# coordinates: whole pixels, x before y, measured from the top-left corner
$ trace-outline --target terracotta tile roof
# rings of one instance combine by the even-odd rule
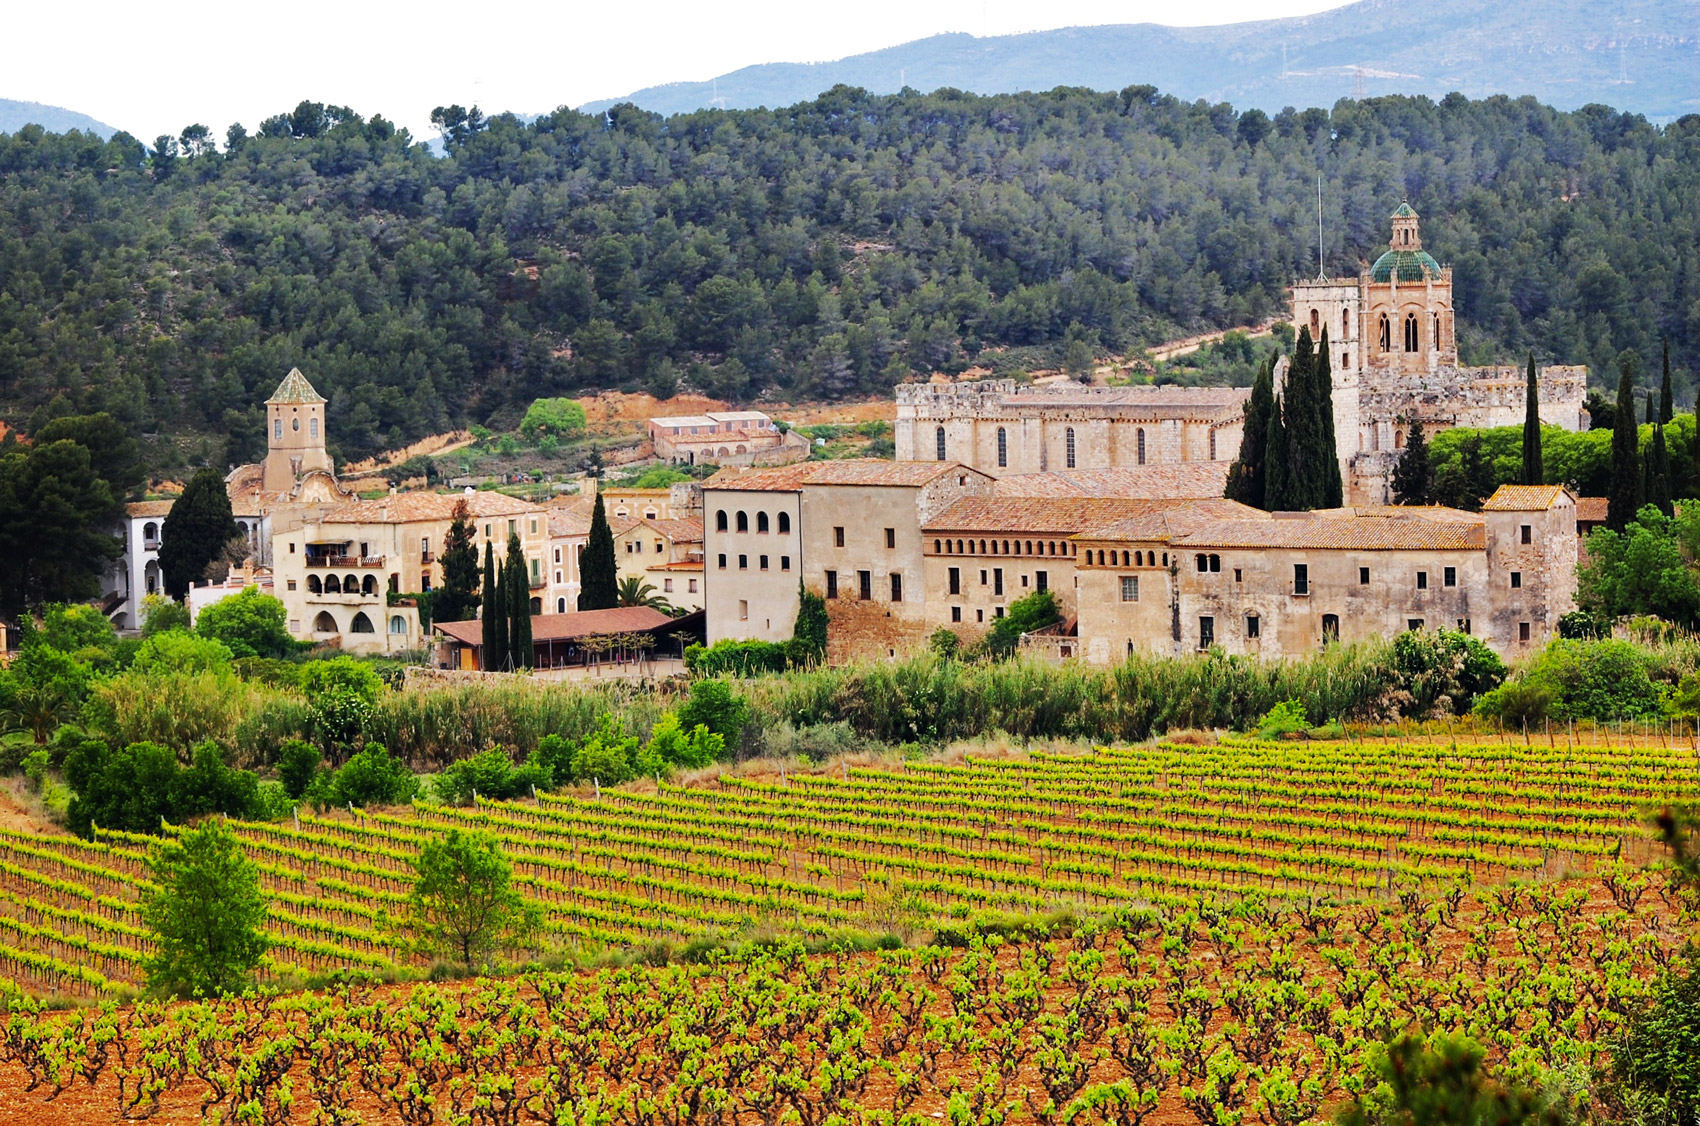
[[[517,516],[541,511],[540,506],[496,492],[486,491],[447,494],[425,491],[411,491],[369,500],[358,500],[339,505],[327,511],[321,524],[404,523],[450,520],[457,501],[465,498],[472,517],[476,519]]]
[[[1268,514],[1240,503],[1219,498],[1206,498],[1179,502],[1145,502],[1139,511],[1122,519],[1086,529],[1073,538],[1080,541],[1115,542],[1167,542],[1212,522],[1269,520]]]
[[[325,398],[317,392],[298,368],[292,368],[265,402],[272,403],[305,404],[326,402]]]
[[[650,607],[624,607],[612,609],[532,616],[533,641],[562,641],[583,637],[653,630],[671,624],[675,619]],[[463,644],[478,646],[482,645],[482,623],[477,620],[434,624],[434,630]]]
[[[674,543],[703,543],[704,526],[701,517],[685,517],[668,519],[658,518],[644,522],[659,531]]]
[[[148,517],[162,517],[168,514],[175,502],[175,498],[170,499],[154,500],[126,503],[125,509],[128,516],[137,518]]]
[[[645,570],[652,571],[687,572],[700,572],[704,570],[704,563],[701,558],[690,560],[685,560],[649,565]]]
[[[1150,511],[1162,503],[1157,501],[1086,497],[1002,497],[994,496],[959,499],[928,521],[922,530],[924,535],[955,532],[1071,535],[1088,528],[1098,527]]]
[[[1576,499],[1576,518],[1578,522],[1603,523],[1608,519],[1609,499],[1604,497],[1581,497]]]
[[[1502,485],[1483,504],[1482,511],[1542,511],[1561,505],[1568,493],[1562,485],[1508,485]]]
[[[1250,392],[1250,388],[1158,386],[1093,387],[1070,382],[1050,387],[1019,391],[1004,397],[1004,404],[1012,408],[1025,406],[1095,408],[1123,408],[1117,413],[1138,413],[1142,411],[1161,411],[1167,414],[1188,413],[1198,416],[1237,416],[1242,413]]]
[[[1227,520],[1208,522],[1173,540],[1174,547],[1265,548],[1294,549],[1480,551],[1486,548],[1485,524],[1480,519],[1460,520],[1417,513],[1344,515],[1346,509],[1323,513],[1281,514],[1258,520]]]
[[[551,537],[587,537],[591,521],[591,513],[565,508],[552,508],[547,511],[549,533]]]
[[[1219,498],[1224,492],[1230,462],[1203,461],[1127,467],[1067,470],[1006,476],[997,480],[993,489],[999,496],[1075,496],[1140,499],[1174,499]]]
[[[801,462],[779,467],[745,470],[723,469],[703,482],[704,489],[723,489],[745,491],[796,491],[805,485],[832,486],[877,486],[920,487],[948,473],[964,473],[985,476],[978,471],[959,463],[930,461],[898,462],[867,458],[810,462]]]

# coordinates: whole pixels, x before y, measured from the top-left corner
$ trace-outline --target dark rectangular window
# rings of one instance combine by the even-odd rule
[[[845,529],[841,526],[834,526],[834,534],[835,546],[842,549],[845,545]]]
[[[1367,567],[1359,567],[1359,579],[1360,585],[1368,585],[1370,582],[1370,569]]]
[[[1048,589],[1048,571],[1037,571],[1035,574],[1035,584],[1037,591],[1044,591]]]
[[[1294,564],[1293,593],[1297,595],[1305,595],[1309,593],[1308,584],[1308,564]]]
[[[1472,633],[1472,626],[1471,619],[1467,618],[1457,619],[1457,631],[1467,634]]]
[[[1520,571],[1514,571],[1510,573],[1510,587],[1513,589],[1520,589],[1522,585],[1522,576]]]
[[[962,620],[962,608],[959,606],[951,606],[951,621],[954,623],[960,623]]]
[[[902,575],[894,573],[889,576],[890,581],[891,601],[896,603],[903,602]]]
[[[979,574],[980,578],[980,585],[984,586],[988,584],[988,573],[985,569],[981,569]]]
[[[868,601],[872,599],[872,590],[871,571],[862,570],[858,571],[859,593],[861,600]]]
[[[759,556],[759,569],[766,570],[769,568],[769,557],[764,554]]]
[[[1457,586],[1457,575],[1455,567],[1448,566],[1443,569],[1443,586],[1449,588]]]
[[[1422,629],[1424,624],[1423,619],[1417,618],[1412,619],[1408,619],[1407,625],[1408,631],[1418,631]]]
[[[1242,582],[1242,569],[1238,568],[1233,569],[1234,581],[1237,584]]]
[[[896,545],[895,528],[884,528],[885,540],[887,549],[894,549]]]
[[[1519,622],[1519,641],[1526,642],[1531,639],[1531,626],[1529,622]]]
[[[1248,615],[1246,619],[1246,636],[1249,638],[1256,638],[1260,637],[1260,618],[1256,615]]]
[[[995,596],[1000,596],[1004,593],[1003,586],[1003,572],[1002,568],[993,568],[994,588],[993,592]]]
[[[1428,572],[1419,570],[1416,574],[1416,586],[1418,590],[1426,590],[1428,587]]]
[[[952,595],[959,595],[961,592],[960,569],[956,567],[952,567],[948,569],[948,593]]]
[[[783,571],[789,571],[791,568],[791,562],[790,557],[787,555],[780,557],[780,569]]]
[[[1525,524],[1520,526],[1520,542],[1523,544],[1532,544],[1532,525]]]
[[[1214,619],[1210,616],[1200,616],[1199,646],[1200,650],[1210,648],[1214,643]]]
[[[740,554],[738,557],[738,569],[748,569],[748,557],[744,554]]]
[[[835,600],[838,596],[838,576],[836,571],[832,570],[825,571],[826,598]]]
[[[727,565],[727,555],[721,552],[717,557],[719,569],[726,569]]]

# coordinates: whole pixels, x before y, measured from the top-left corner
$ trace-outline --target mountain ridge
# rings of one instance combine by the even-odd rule
[[[1560,109],[1600,102],[1661,121],[1700,111],[1700,4],[1625,0],[1614,17],[1603,20],[1589,0],[1552,0],[1533,21],[1523,9],[1486,0],[1432,0],[1412,19],[1410,5],[1390,0],[1363,0],[1321,13],[1208,27],[1114,24],[988,37],[951,32],[829,62],[757,64],[704,80],[668,83],[578,107],[592,113],[626,101],[665,115],[705,108],[771,108],[807,101],[835,85],[858,86],[876,94],[952,87],[983,95],[1078,85],[1106,91],[1146,83],[1187,100],[1228,101],[1241,110],[1332,105],[1342,97],[1402,94],[1531,95]]]
[[[88,115],[62,107],[35,102],[0,98],[0,134],[16,133],[26,125],[34,124],[54,133],[64,133],[74,129],[95,134],[103,139],[108,139],[119,130]]]

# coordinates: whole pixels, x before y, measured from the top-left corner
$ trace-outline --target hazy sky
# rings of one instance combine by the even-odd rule
[[[438,2],[234,3],[205,0],[86,0],[74,4],[16,3],[4,17],[7,64],[0,72],[0,96],[57,105],[88,114],[146,140],[199,121],[220,136],[233,120],[249,127],[305,98],[350,106],[364,115],[379,113],[427,138],[430,108],[445,103],[477,104],[486,111],[543,112],[670,81],[704,79],[756,62],[828,60],[952,30],[993,35],[1074,25],[1140,22],[1199,25],[1302,14],[1339,6],[1344,0],[1198,0],[1192,4],[1115,0],[854,0],[850,4],[784,0],[711,0],[654,2],[511,0],[448,4]]]

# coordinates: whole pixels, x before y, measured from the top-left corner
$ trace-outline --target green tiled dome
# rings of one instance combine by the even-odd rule
[[[1372,282],[1383,283],[1391,280],[1396,268],[1399,282],[1421,282],[1428,276],[1438,280],[1441,276],[1441,266],[1427,251],[1389,250],[1376,260],[1371,268]]]

